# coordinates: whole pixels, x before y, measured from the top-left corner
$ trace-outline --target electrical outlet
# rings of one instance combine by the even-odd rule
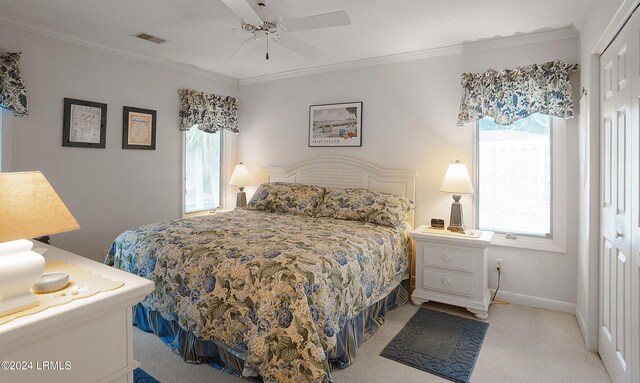
[[[502,271],[504,271],[504,260],[502,259],[495,259],[496,267],[497,270],[498,268]]]

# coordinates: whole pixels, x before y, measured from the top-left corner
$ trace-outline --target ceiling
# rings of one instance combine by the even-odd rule
[[[351,25],[325,29],[296,32],[294,36],[320,48],[325,52],[319,59],[312,60],[298,55],[275,44],[270,45],[270,61],[264,61],[264,51],[260,50],[246,57],[234,60],[229,59],[249,35],[239,30],[240,19],[219,0],[0,0],[0,24],[28,26],[89,43],[160,61],[186,65],[233,78],[240,79],[378,57],[443,47],[501,36],[581,25],[593,0],[296,0],[269,0],[267,8],[281,14],[285,20],[341,10],[346,11],[351,19]],[[130,37],[140,32],[144,32],[169,40],[161,45]],[[207,18],[196,17],[203,13]]]

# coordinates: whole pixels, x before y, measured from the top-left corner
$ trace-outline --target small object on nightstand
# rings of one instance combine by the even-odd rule
[[[431,228],[436,229],[444,229],[444,220],[442,219],[432,218],[431,221]]]
[[[237,164],[233,172],[230,180],[229,185],[234,186],[238,186],[239,190],[237,194],[236,208],[242,208],[246,207],[246,194],[243,187],[251,185],[251,179],[249,175],[247,167],[241,162]]]
[[[446,192],[453,193],[454,202],[452,203],[451,210],[450,221],[447,230],[457,232],[464,233],[464,228],[462,214],[462,206],[460,202],[461,194],[473,194],[474,190],[470,180],[469,174],[466,166],[458,161],[453,164],[450,164],[441,185],[440,190],[442,192]]]
[[[465,232],[465,231],[464,227],[450,226],[446,229],[452,232],[460,233],[464,234]]]
[[[66,287],[69,282],[69,274],[65,272],[56,272],[52,273],[47,273],[43,274],[39,281],[33,285],[32,289],[34,293],[48,293],[52,292],[57,291]]]

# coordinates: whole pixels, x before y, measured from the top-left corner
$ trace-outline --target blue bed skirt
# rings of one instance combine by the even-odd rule
[[[222,343],[215,341],[205,341],[199,338],[192,333],[181,328],[177,322],[165,319],[156,311],[146,309],[141,303],[133,308],[133,324],[143,331],[155,333],[175,353],[180,354],[187,363],[201,364],[205,363],[217,369],[239,376],[244,372],[245,377],[254,375],[255,370],[249,366],[245,366],[246,354],[235,351]],[[361,344],[371,337],[384,322],[386,312],[394,309],[408,302],[407,281],[406,279],[388,295],[361,312],[349,321],[345,325],[337,334],[337,344],[335,348],[326,352],[331,364],[340,368],[345,368],[355,361],[357,354],[357,350]]]

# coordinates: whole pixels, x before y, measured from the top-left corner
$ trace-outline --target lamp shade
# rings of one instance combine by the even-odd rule
[[[474,191],[466,165],[456,161],[456,163],[450,164],[440,187],[440,191],[458,194],[473,194]]]
[[[248,169],[245,164],[240,163],[236,165],[230,180],[229,184],[233,186],[242,186],[242,187],[251,185],[251,179],[249,175]]]
[[[0,243],[20,239],[34,238],[39,236],[64,232],[79,229],[79,225],[41,172],[31,172],[0,173]]]

